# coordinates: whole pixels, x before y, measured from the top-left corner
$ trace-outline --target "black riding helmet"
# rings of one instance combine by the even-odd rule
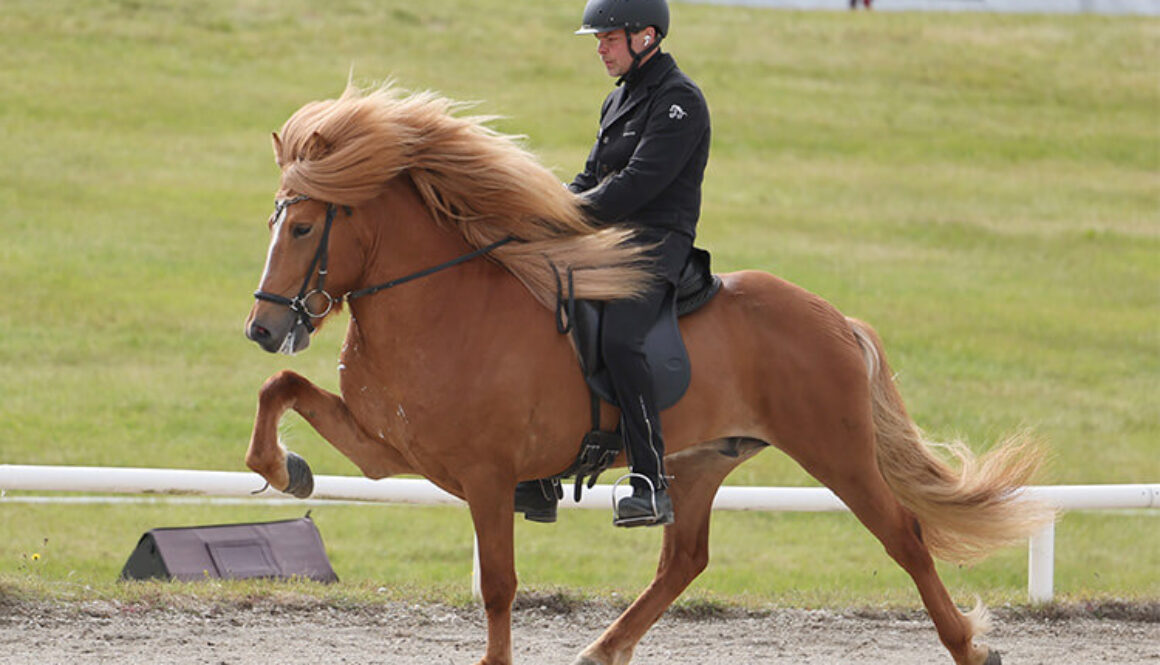
[[[588,0],[583,13],[581,28],[575,34],[596,34],[621,29],[634,33],[651,26],[655,27],[658,33],[658,40],[668,35],[670,16],[666,0]]]
[[[657,39],[640,52],[634,51],[630,39],[628,39],[628,51],[633,60],[630,70],[618,79],[617,85],[621,84],[631,77],[640,67],[645,56],[657,49],[669,30],[669,10],[666,0],[588,0],[582,18],[582,27],[573,34],[597,34],[624,29],[626,37],[651,26],[656,29]]]

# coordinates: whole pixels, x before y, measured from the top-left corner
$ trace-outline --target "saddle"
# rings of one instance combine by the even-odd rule
[[[720,278],[710,272],[710,256],[707,251],[694,248],[681,273],[678,286],[669,290],[659,318],[652,325],[645,337],[645,351],[652,374],[658,409],[665,409],[677,403],[687,389],[691,376],[688,356],[679,329],[677,319],[702,307],[716,294],[721,285]],[[577,300],[569,308],[570,332],[584,377],[590,389],[603,400],[618,406],[601,350],[601,336],[604,308],[603,301]]]
[[[599,430],[600,399],[618,406],[601,350],[601,336],[604,308],[603,301],[577,300],[571,297],[571,283],[566,297],[558,283],[557,328],[563,334],[570,333],[582,372],[591,394],[592,430],[584,438],[579,456],[573,466],[551,480],[560,496],[559,478],[576,476],[575,497],[578,501],[586,477],[588,488],[595,484],[597,476],[610,466],[624,446],[619,433]],[[659,316],[645,336],[645,352],[651,371],[658,409],[665,409],[677,403],[687,390],[691,376],[690,362],[678,325],[678,318],[698,310],[712,299],[721,288],[721,279],[710,271],[710,252],[694,247],[681,273],[677,286],[669,290]]]

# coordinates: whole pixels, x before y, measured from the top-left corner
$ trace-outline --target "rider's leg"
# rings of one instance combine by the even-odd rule
[[[602,327],[602,349],[618,403],[622,405],[622,432],[631,466],[635,472],[647,477],[654,487],[663,488],[667,483],[663,469],[664,446],[660,428],[660,421],[653,394],[651,373],[643,352],[644,336],[657,318],[669,288],[675,288],[692,248],[693,238],[659,228],[640,228],[636,241],[653,246],[649,254],[656,263],[658,280],[643,298],[607,302]],[[558,489],[546,487],[547,480],[533,480],[519,483],[516,488],[515,509],[531,521],[555,522]],[[663,492],[658,493],[657,500],[666,510],[653,510],[653,495],[647,483],[635,482],[633,499],[627,505],[630,511],[647,506],[651,516],[664,511],[671,522],[671,505]],[[616,310],[610,318],[609,309]]]
[[[615,301],[605,304],[601,339],[602,351],[614,391],[621,406],[621,432],[632,471],[643,478],[633,477],[633,496],[623,501],[618,514],[643,523],[666,523],[672,520],[671,504],[663,490],[667,485],[663,469],[664,445],[654,396],[652,377],[644,350],[644,337],[657,318],[670,288],[668,281],[659,281],[641,298]],[[531,521],[550,523],[556,521],[557,499],[556,488],[547,480],[534,480],[519,483],[516,488],[515,509]]]
[[[661,524],[673,521],[671,503],[664,490],[667,486],[663,463],[664,445],[653,387],[652,375],[644,350],[644,338],[665,303],[670,285],[665,281],[657,284],[641,298],[615,301],[606,304],[602,333],[602,349],[614,391],[621,409],[621,431],[632,472],[633,495],[620,501],[618,505],[618,524],[626,526],[641,524]]]

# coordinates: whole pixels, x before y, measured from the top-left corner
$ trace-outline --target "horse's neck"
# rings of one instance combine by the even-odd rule
[[[437,225],[408,176],[403,175],[395,178],[386,185],[383,192],[367,206],[364,213],[369,217],[369,240],[371,248],[365,273],[368,284],[375,284],[407,275],[443,262],[468,252],[472,249],[457,231]]]
[[[532,298],[506,270],[483,258],[478,258],[352,302],[351,309],[354,321],[364,335],[373,339],[396,343],[407,349],[443,343],[444,333],[450,328],[470,324],[472,319],[479,316],[486,302],[506,308],[522,309]],[[370,247],[361,287],[394,280],[437,265],[468,253],[473,249],[456,230],[437,225],[409,178],[403,176],[394,179],[364,213],[368,216],[368,232],[364,240]],[[459,328],[455,333],[470,334]]]

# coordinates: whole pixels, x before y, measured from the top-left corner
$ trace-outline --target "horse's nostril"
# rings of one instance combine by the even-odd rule
[[[262,326],[255,324],[250,327],[251,339],[258,341],[268,339],[270,336],[270,331]]]

